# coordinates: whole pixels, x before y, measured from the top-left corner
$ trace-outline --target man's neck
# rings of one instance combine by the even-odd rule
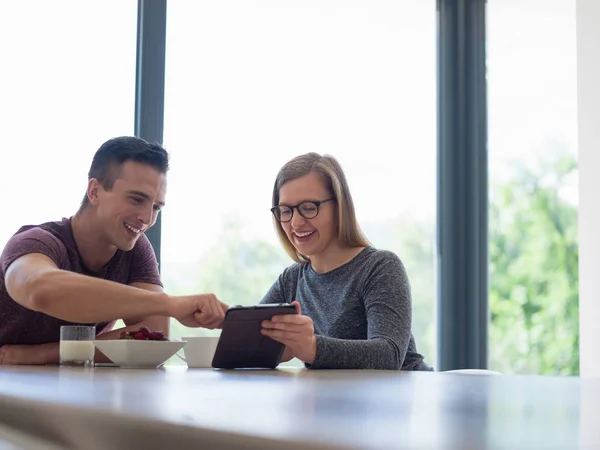
[[[94,218],[93,212],[89,207],[80,211],[72,218],[71,223],[74,239],[83,262],[87,269],[93,272],[98,272],[109,262],[116,252],[116,247],[106,243],[102,230],[97,229]]]

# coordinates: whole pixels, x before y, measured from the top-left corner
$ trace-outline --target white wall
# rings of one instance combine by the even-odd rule
[[[580,376],[591,377],[600,377],[600,0],[577,0],[577,40],[578,74],[579,165],[579,235],[580,331]]]

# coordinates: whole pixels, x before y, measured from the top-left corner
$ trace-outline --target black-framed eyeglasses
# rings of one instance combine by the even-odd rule
[[[306,219],[311,219],[316,217],[319,212],[319,208],[322,204],[335,199],[334,197],[319,201],[306,201],[296,205],[288,205],[282,204],[271,208],[271,211],[277,220],[281,222],[289,222],[293,216],[293,210],[296,209],[301,216]]]

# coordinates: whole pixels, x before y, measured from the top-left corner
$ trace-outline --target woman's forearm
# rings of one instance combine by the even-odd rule
[[[390,340],[382,338],[363,340],[356,340],[340,339],[317,335],[317,351],[315,360],[308,367],[315,369],[368,369],[391,370],[399,370],[402,366],[405,355],[399,355],[399,351],[396,345]]]

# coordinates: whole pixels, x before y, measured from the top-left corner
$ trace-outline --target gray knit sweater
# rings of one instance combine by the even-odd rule
[[[316,369],[347,369],[434,370],[423,362],[423,357],[417,352],[415,342],[411,332],[411,320],[412,312],[410,287],[406,272],[400,259],[393,252],[367,247],[348,263],[324,274],[315,273],[310,264],[295,264],[285,269],[260,303],[287,303],[298,300],[302,308],[302,313],[313,320],[317,342],[316,359],[308,367]]]

